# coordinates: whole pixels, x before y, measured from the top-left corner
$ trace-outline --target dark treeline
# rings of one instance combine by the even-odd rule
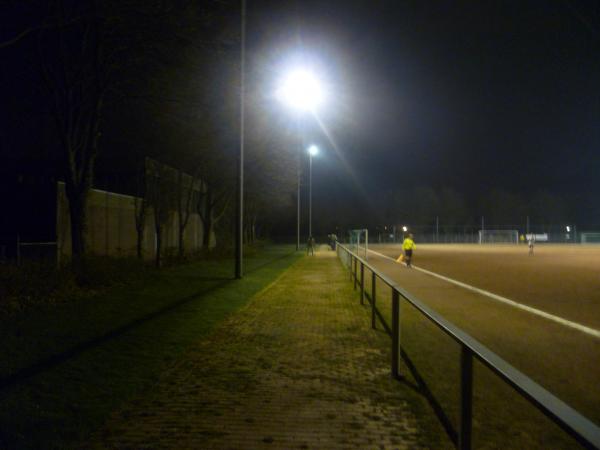
[[[541,191],[525,196],[498,189],[481,193],[472,201],[456,190],[449,188],[434,189],[427,187],[417,187],[412,189],[396,190],[385,194],[385,223],[409,223],[423,225],[435,224],[437,219],[446,227],[480,226],[482,216],[487,224],[497,227],[513,227],[523,225],[529,216],[530,223],[549,225],[558,225],[572,223],[573,219],[566,200],[560,196]]]
[[[0,55],[3,83],[3,102],[0,156],[4,166],[26,174],[37,174],[42,169],[65,181],[71,220],[73,255],[85,255],[86,205],[89,190],[95,187],[145,197],[148,184],[140,181],[147,156],[185,175],[201,182],[202,207],[198,212],[206,226],[215,228],[220,235],[217,243],[228,245],[231,238],[236,158],[239,146],[240,42],[240,2],[219,1],[193,2],[181,0],[162,1],[120,0],[30,0],[2,3],[3,24],[12,24],[3,29],[0,38]],[[246,222],[245,236],[249,241],[255,239],[259,230],[269,230],[269,220],[290,214],[294,190],[290,171],[295,172],[289,152],[281,151],[287,136],[270,126],[270,117],[265,112],[264,99],[256,89],[254,68],[250,64],[247,71],[245,208]],[[179,189],[180,199],[163,203],[183,217],[181,206],[197,207],[185,199],[185,189]]]
[[[532,230],[562,230],[567,225],[577,225],[574,208],[578,203],[567,197],[543,191],[534,192],[526,196],[499,189],[473,194],[467,196],[455,189],[444,187],[437,189],[422,186],[401,188],[385,191],[372,191],[367,194],[367,198],[358,198],[351,194],[337,202],[318,202],[317,207],[317,234],[324,235],[336,230],[345,230],[359,228],[373,229],[403,225],[433,230],[438,225],[441,232],[459,232],[465,230],[476,230],[481,228],[483,216],[485,228],[514,229],[525,231],[528,221]]]

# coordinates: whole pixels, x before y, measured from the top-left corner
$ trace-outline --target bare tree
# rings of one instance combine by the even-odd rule
[[[136,245],[136,254],[139,259],[143,259],[143,243],[145,235],[145,230],[147,214],[147,208],[148,202],[146,198],[146,169],[144,168],[140,172],[137,178],[137,194],[133,199],[134,206],[135,224],[137,234]]]
[[[177,175],[178,179],[177,184],[177,202],[178,224],[178,254],[180,258],[183,258],[185,251],[184,244],[185,230],[189,222],[190,215],[193,211],[193,199],[199,197],[199,187],[200,181],[197,177],[196,172],[191,176],[179,170]]]
[[[154,224],[156,240],[155,259],[155,263],[156,267],[161,267],[162,263],[163,237],[164,228],[176,207],[176,187],[177,183],[174,169],[152,160],[146,159],[146,198],[148,206],[152,207],[154,215]]]
[[[32,46],[31,38],[36,38],[38,53],[37,61],[62,148],[61,157],[70,212],[72,251],[75,260],[85,253],[86,210],[88,193],[94,183],[94,174],[106,104],[109,100],[122,99],[131,95],[132,87],[154,85],[150,80],[165,66],[179,65],[188,56],[183,49],[218,47],[213,38],[218,23],[215,18],[230,6],[220,0],[199,3],[175,0],[156,1],[134,0],[24,0],[19,9],[20,14],[33,17],[32,22],[0,44],[0,49],[24,44]],[[200,64],[206,64],[207,59],[203,59]]]
[[[95,2],[87,2],[77,6],[57,1],[50,8],[53,27],[48,26],[40,28],[38,36],[39,64],[48,96],[51,100],[53,116],[63,149],[63,162],[67,197],[69,201],[72,250],[74,259],[81,257],[85,251],[86,208],[88,193],[93,183],[94,166],[98,151],[102,110],[108,84],[108,77],[103,38],[105,24],[100,20]]]

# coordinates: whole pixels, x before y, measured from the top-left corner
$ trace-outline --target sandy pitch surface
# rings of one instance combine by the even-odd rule
[[[368,262],[396,281],[404,288],[546,388],[597,423],[600,423],[600,392],[597,388],[597,381],[600,377],[600,339],[508,305],[391,261],[371,254]],[[413,259],[414,265],[577,323],[600,330],[600,246],[536,245],[534,256],[528,256],[527,245],[422,245],[418,243]],[[372,250],[394,258],[400,254],[400,245],[371,245]]]

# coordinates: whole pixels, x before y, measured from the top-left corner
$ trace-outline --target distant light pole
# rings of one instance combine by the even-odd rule
[[[318,154],[319,150],[316,145],[311,145],[308,150],[309,156],[309,237],[312,237],[312,158]]]
[[[297,69],[290,72],[284,79],[276,93],[277,98],[292,109],[301,112],[315,112],[317,107],[322,103],[324,96],[319,81],[310,70],[304,69]],[[299,153],[297,184],[297,235],[296,250],[300,250],[300,169],[301,153]]]
[[[246,21],[246,0],[241,0],[241,30],[240,93],[240,145],[237,166],[236,189],[235,228],[235,279],[241,279],[243,275],[243,183],[244,167],[245,111],[244,105],[245,87],[245,43]]]

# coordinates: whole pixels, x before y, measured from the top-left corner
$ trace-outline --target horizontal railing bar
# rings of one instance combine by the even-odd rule
[[[547,416],[582,444],[593,448],[600,449],[600,428],[584,416],[501,358],[474,338],[438,314],[418,299],[403,289],[395,282],[377,270],[366,261],[353,253],[342,244],[338,244],[355,258],[360,261],[379,278],[398,293],[438,327],[456,341],[470,349],[474,356],[527,399]]]

